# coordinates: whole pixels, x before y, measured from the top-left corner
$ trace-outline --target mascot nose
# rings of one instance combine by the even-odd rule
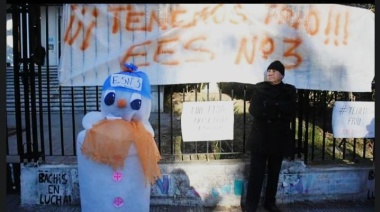
[[[117,106],[120,108],[125,108],[127,105],[127,101],[125,99],[121,99],[117,101]]]

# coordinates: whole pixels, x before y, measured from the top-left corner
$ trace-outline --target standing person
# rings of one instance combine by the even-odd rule
[[[291,131],[291,121],[295,114],[296,100],[296,88],[292,85],[283,83],[283,79],[285,72],[285,66],[279,61],[274,61],[268,66],[266,75],[268,80],[256,84],[253,88],[252,96],[250,103],[249,111],[253,118],[252,129],[248,139],[251,146],[251,155],[250,168],[246,200],[246,212],[253,212],[257,210],[260,200],[263,182],[266,168],[267,168],[267,180],[265,194],[264,208],[270,211],[281,211],[276,205],[276,197],[279,175],[282,163],[284,157],[292,156]]]

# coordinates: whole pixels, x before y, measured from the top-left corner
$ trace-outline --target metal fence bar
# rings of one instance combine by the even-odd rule
[[[37,124],[37,99],[37,90],[42,88],[39,86],[41,82],[40,80],[37,85],[36,79],[40,79],[41,76],[37,75],[36,77],[35,65],[37,65],[37,74],[39,70],[40,72],[41,65],[40,61],[42,56],[44,56],[43,50],[40,48],[41,46],[40,8],[39,6],[29,5],[29,10],[28,17],[29,21],[28,25],[29,35],[29,57],[28,61],[29,67],[29,73],[30,87],[29,87],[31,99],[32,117],[32,148],[33,146],[32,158],[35,162],[39,160],[39,144]],[[42,92],[39,93],[39,98],[42,98]],[[43,125],[43,119],[39,119],[41,120],[41,125]],[[44,135],[41,133],[40,137]]]
[[[323,115],[323,123],[322,127],[323,131],[322,148],[322,160],[326,159],[325,158],[326,139],[326,133],[325,135],[326,129],[326,118],[327,102],[327,93],[326,91],[322,91],[322,103],[323,109],[322,107]]]
[[[74,155],[76,155],[76,147],[75,149],[76,143],[76,138],[75,117],[75,102],[74,87],[71,87],[71,107],[72,113],[71,111],[72,125],[72,143]],[[86,99],[83,99],[83,102],[86,102]]]
[[[332,159],[336,159],[336,139],[334,136],[333,140],[333,144],[332,155]],[[336,102],[337,98],[337,92],[335,92],[334,95],[334,99]]]
[[[311,108],[312,112],[312,131],[311,146],[313,147],[315,144],[315,140],[316,118],[316,93],[314,90],[312,93],[312,101],[311,99],[312,104],[313,104]],[[311,160],[314,160],[315,154],[314,148],[311,148]]]
[[[306,152],[305,157],[308,157],[309,147],[309,109],[307,109],[309,105],[309,100],[310,102],[309,95],[310,91],[304,91],[303,94],[304,95],[303,100],[303,107],[305,108],[305,112],[304,116],[305,116],[304,120],[305,124],[304,123],[305,128],[304,133],[305,133],[303,137],[304,142],[304,146],[305,150],[304,152]],[[299,122],[300,125],[304,124]]]
[[[9,130],[7,130],[6,143],[6,155],[10,155],[10,151],[9,138],[9,133],[10,135]],[[9,129],[8,124],[6,121],[5,125],[7,129]]]
[[[356,142],[357,142],[356,138],[354,138],[353,145],[353,160],[357,159],[356,158]]]
[[[83,103],[83,107],[84,109],[83,110],[85,115],[87,112],[87,103],[86,98],[87,100],[86,91],[86,86],[84,86],[82,87],[83,91],[83,101],[84,99]]]
[[[247,97],[247,86],[245,83],[243,91],[243,103],[244,101],[243,108],[243,133],[244,131],[243,136],[243,153],[246,153],[246,132],[245,134],[246,130],[246,126],[247,124],[246,113],[247,109],[246,105]]]
[[[304,151],[305,147],[303,146],[302,139],[302,129],[303,111],[303,106],[302,108],[303,102],[303,90],[299,90],[297,91],[298,97],[298,107],[297,116],[298,124],[297,143],[297,150],[296,148],[298,158],[300,158],[302,152],[306,152],[307,150]],[[308,158],[306,154],[304,157],[305,163],[307,163]]]
[[[161,126],[160,128],[161,124],[161,115],[160,117],[161,113],[159,112],[158,113],[158,127],[159,125],[158,130],[158,148],[161,149]],[[160,106],[161,102],[160,87],[161,86],[157,86],[158,100],[157,99],[158,103],[158,112],[159,110],[160,112],[161,104]]]
[[[64,152],[64,147],[63,149],[64,144],[64,140],[63,123],[63,113],[62,100],[63,102],[62,97],[62,88],[60,85],[59,90],[59,107],[60,123],[60,135],[61,141],[60,139],[61,143],[61,155],[65,155]]]
[[[173,123],[173,117],[174,111],[173,106],[174,106],[173,102],[173,98],[170,98],[170,124],[171,128],[170,133],[170,143],[171,141],[170,148],[170,154],[173,155],[174,155],[174,148],[175,148],[173,140],[173,127],[172,129]],[[171,85],[170,86],[170,97],[172,97],[174,92],[173,91],[173,87],[175,86]],[[159,124],[159,128],[160,126],[160,122],[158,122]]]

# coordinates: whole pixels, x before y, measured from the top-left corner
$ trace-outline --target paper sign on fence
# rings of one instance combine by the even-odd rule
[[[227,140],[233,140],[233,126],[234,122],[233,101],[210,101],[208,102],[184,102],[183,105],[181,120],[182,135],[183,141],[204,141]]]
[[[375,119],[374,110],[374,102],[367,102],[359,101],[355,102],[347,101],[336,101],[334,105],[333,112],[332,122],[333,134],[335,138],[375,138],[374,123],[374,117]]]

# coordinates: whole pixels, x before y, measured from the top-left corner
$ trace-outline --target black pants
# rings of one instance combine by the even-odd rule
[[[284,156],[253,153],[251,154],[250,171],[248,181],[246,201],[245,203],[248,212],[254,212],[258,207],[260,200],[266,168],[267,168],[267,180],[265,196],[265,204],[274,204],[277,191],[279,176],[283,159]]]

